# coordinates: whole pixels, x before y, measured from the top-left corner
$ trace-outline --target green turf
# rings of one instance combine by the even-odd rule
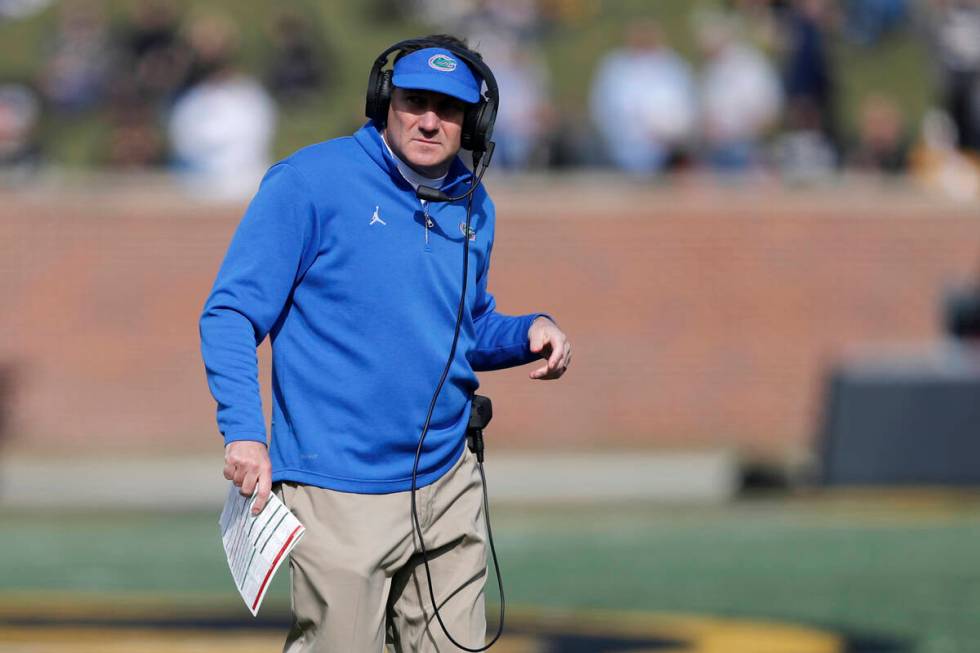
[[[917,653],[942,653],[980,651],[980,504],[976,500],[918,505],[823,501],[745,502],[726,508],[645,508],[496,511],[495,528],[510,602],[532,606],[636,609],[781,619],[905,642]],[[190,594],[219,598],[223,604],[235,600],[217,535],[216,514],[168,514],[36,515],[0,513],[0,544],[6,554],[0,562],[0,591],[53,590],[87,593],[120,592],[151,593],[162,597]],[[284,574],[280,574],[267,601],[276,610],[288,605]]]

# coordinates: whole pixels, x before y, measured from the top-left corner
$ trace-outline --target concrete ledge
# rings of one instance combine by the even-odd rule
[[[654,453],[551,453],[490,452],[485,465],[491,501],[495,504],[592,503],[631,501],[718,503],[733,498],[738,488],[739,474],[737,457],[730,451]],[[221,474],[221,457],[199,457],[187,458],[92,460],[51,460],[12,457],[0,461],[0,508],[83,508],[218,509],[224,497],[226,482]]]

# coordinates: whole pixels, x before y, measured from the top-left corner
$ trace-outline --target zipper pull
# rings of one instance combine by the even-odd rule
[[[425,242],[427,246],[429,243],[429,229],[435,226],[428,212],[428,203],[424,200],[419,199],[421,204],[425,221]]]

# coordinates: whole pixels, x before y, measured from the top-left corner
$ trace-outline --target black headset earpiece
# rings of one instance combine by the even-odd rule
[[[499,100],[497,83],[490,69],[478,56],[441,42],[424,39],[412,39],[397,43],[389,47],[377,57],[370,72],[365,105],[365,115],[381,127],[386,124],[393,86],[392,81],[393,73],[391,69],[383,70],[391,53],[433,47],[446,49],[463,59],[487,88],[476,103],[467,105],[462,128],[461,139],[462,148],[475,152],[486,152],[489,148]]]
[[[479,102],[468,109],[464,117],[461,142],[463,148],[471,151],[486,152],[489,146],[496,115],[496,103],[491,103],[481,97]]]
[[[388,106],[391,98],[391,83],[392,71],[383,71],[380,66],[374,66],[372,70],[369,79],[366,100],[365,112],[367,117],[381,125],[386,124]]]

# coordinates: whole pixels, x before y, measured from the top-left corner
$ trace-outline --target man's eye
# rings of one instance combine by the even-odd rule
[[[450,101],[448,102],[444,102],[440,107],[441,112],[451,114],[463,113],[464,109],[464,105],[462,103],[454,101]]]

